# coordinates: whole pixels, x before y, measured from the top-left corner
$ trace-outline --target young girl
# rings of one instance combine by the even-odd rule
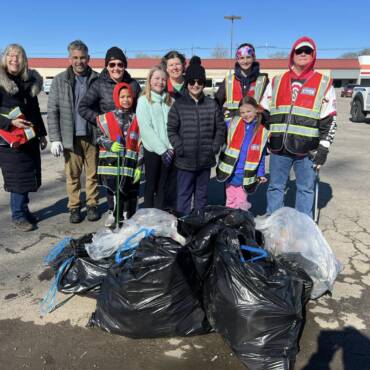
[[[241,99],[245,96],[252,96],[264,109],[268,109],[268,98],[271,88],[269,84],[268,75],[264,73],[260,73],[260,67],[259,63],[256,59],[255,49],[251,43],[242,43],[237,49],[235,55],[235,63],[234,70],[230,70],[227,74],[223,82],[215,95],[215,99],[218,103],[220,107],[223,107],[224,114],[226,119],[231,118],[238,113],[238,105]]]
[[[166,72],[159,66],[155,66],[149,73],[144,91],[138,102],[136,112],[144,149],[145,176],[144,207],[149,208],[155,207],[160,209],[171,208],[175,208],[175,199],[176,193],[173,189],[176,185],[176,181],[171,174],[173,166],[174,151],[169,141],[167,133],[167,117],[172,103],[172,99],[166,90],[167,76]]]
[[[135,116],[132,111],[134,96],[131,86],[126,83],[118,83],[115,87],[113,93],[113,98],[116,110],[97,116],[97,122],[102,134],[97,138],[97,142],[100,146],[98,172],[100,183],[107,188],[108,217],[104,226],[111,227],[126,218],[130,218],[136,211],[139,185],[141,172],[140,165],[142,161],[140,151],[140,136],[138,124]],[[120,184],[119,194],[117,194],[117,179]],[[116,199],[116,195],[119,195],[119,199]],[[119,160],[119,171],[118,168],[118,158]]]
[[[247,193],[253,193],[259,183],[263,183],[267,181],[265,174],[265,149],[268,137],[268,131],[265,126],[265,122],[261,113],[263,110],[253,97],[246,96],[239,102],[239,114],[230,120],[226,121],[227,129],[227,138],[226,149],[221,153],[219,162],[216,171],[218,181],[222,182],[226,182],[226,206],[232,208],[239,208],[247,211],[251,206],[247,198]]]

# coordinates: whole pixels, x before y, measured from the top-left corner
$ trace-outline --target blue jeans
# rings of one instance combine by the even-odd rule
[[[180,214],[184,215],[188,215],[191,211],[191,205],[193,194],[194,196],[194,209],[201,209],[207,205],[208,185],[210,180],[210,176],[211,170],[207,169],[194,171],[189,171],[178,169],[177,172],[177,210]]]
[[[312,211],[314,198],[315,172],[313,168],[313,162],[306,156],[302,158],[272,154],[270,156],[270,177],[267,192],[267,214],[271,214],[276,210],[284,206],[284,198],[286,185],[291,168],[293,167],[296,179],[296,192],[295,209],[312,217]]]
[[[19,193],[11,192],[10,195],[10,205],[12,216],[12,220],[15,221],[25,220],[27,219],[27,215],[29,211],[28,207],[29,199],[28,193]]]

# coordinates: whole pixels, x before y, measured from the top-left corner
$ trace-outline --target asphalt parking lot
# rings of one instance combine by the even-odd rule
[[[40,219],[37,230],[29,233],[18,232],[11,225],[8,204],[10,195],[3,190],[0,194],[0,369],[113,369],[144,370],[219,369],[240,370],[245,368],[235,357],[219,335],[213,334],[189,338],[133,340],[85,327],[95,307],[95,301],[88,298],[75,296],[66,301],[67,296],[57,295],[57,301],[65,303],[46,317],[40,318],[39,303],[51,284],[50,277],[44,270],[42,259],[50,248],[65,236],[78,236],[95,231],[103,225],[103,219],[95,223],[85,221],[77,226],[69,224],[65,184],[63,158],[52,158],[48,148],[42,155],[43,167],[43,185],[37,193],[31,194],[30,208]],[[338,131],[328,161],[321,172],[320,197],[319,201],[320,215],[319,225],[337,257],[343,265],[343,270],[336,283],[332,296],[327,295],[308,304],[306,323],[300,343],[301,350],[297,357],[295,370],[370,370],[370,263],[370,204],[369,200],[370,176],[370,119],[365,123],[353,123],[349,121],[349,98],[338,97]],[[261,187],[255,195],[253,210],[255,214],[263,214],[265,210],[265,187]],[[223,198],[219,188],[213,180],[210,187],[210,202],[217,203]],[[46,112],[46,96],[42,95],[40,99],[41,111]],[[288,204],[292,205],[293,178],[288,193]],[[100,206],[102,212],[106,211],[105,199]],[[0,178],[0,189],[4,188]]]

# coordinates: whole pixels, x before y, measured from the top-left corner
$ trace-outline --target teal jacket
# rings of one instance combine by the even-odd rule
[[[164,102],[166,94],[160,95],[152,91],[151,94],[152,102],[149,102],[146,96],[141,96],[138,100],[136,111],[136,114],[140,130],[141,137],[144,148],[149,151],[161,155],[169,149],[173,149],[169,141],[167,131],[167,126],[168,114],[170,107]]]

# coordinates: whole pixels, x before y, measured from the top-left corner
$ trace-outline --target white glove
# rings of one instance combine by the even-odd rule
[[[59,157],[62,151],[63,151],[63,147],[62,142],[58,141],[55,141],[51,143],[51,153],[52,153],[54,157]]]

